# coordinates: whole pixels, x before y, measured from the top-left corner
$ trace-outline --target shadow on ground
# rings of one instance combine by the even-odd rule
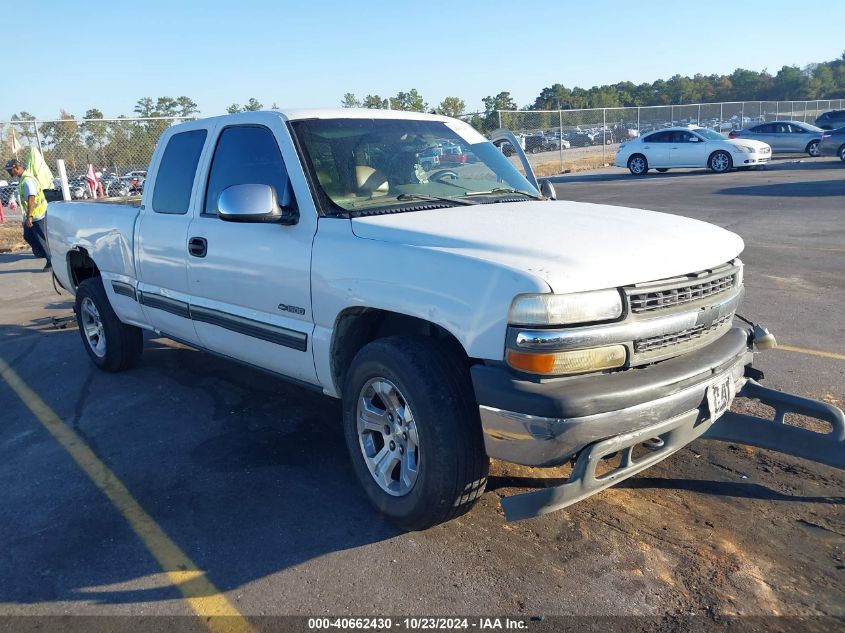
[[[220,590],[230,590],[307,561],[392,538],[399,534],[366,501],[348,462],[337,401],[223,359],[160,340],[148,340],[140,367],[117,375],[94,370],[75,330],[44,333],[33,327],[4,326],[2,356],[120,479],[139,503]],[[180,596],[173,586],[145,586],[145,579],[161,572],[123,518],[8,388],[0,380],[0,477],[5,481],[0,518],[5,553],[0,553],[0,603],[25,604],[80,600],[109,605],[175,599]]]

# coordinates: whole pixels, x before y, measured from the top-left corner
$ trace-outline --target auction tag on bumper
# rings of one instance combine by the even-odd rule
[[[735,396],[735,386],[731,375],[722,377],[707,387],[706,394],[711,420],[715,421],[718,418],[729,408]]]

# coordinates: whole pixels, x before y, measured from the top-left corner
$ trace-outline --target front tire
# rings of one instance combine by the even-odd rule
[[[392,522],[405,530],[421,530],[457,517],[470,509],[483,492],[489,468],[489,461],[484,450],[479,416],[467,370],[457,357],[440,343],[429,338],[396,336],[377,340],[365,346],[356,356],[348,372],[343,391],[343,420],[345,437],[354,471],[368,498]]]
[[[708,165],[713,172],[718,173],[726,173],[733,167],[732,158],[727,152],[719,150],[713,153],[708,161]]]
[[[845,162],[845,144],[843,144],[838,150],[838,155],[841,161]]]
[[[808,155],[812,157],[816,157],[820,156],[819,143],[821,142],[818,140],[812,140],[807,146],[805,150]]]
[[[77,289],[75,307],[78,328],[86,351],[94,364],[103,371],[116,372],[128,369],[139,363],[143,349],[143,334],[140,328],[122,323],[112,309],[100,277],[92,277],[81,282]]]
[[[645,156],[641,154],[635,154],[629,158],[627,165],[630,172],[636,176],[643,176],[649,171],[648,162]]]

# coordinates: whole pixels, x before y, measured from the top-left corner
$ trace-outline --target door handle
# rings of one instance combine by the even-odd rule
[[[202,258],[206,256],[207,252],[207,241],[205,238],[197,237],[191,237],[188,242],[188,251],[191,256]]]

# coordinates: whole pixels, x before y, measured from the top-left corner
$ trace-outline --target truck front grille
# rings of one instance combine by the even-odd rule
[[[670,287],[639,292],[636,288],[629,292],[629,298],[631,311],[636,314],[649,312],[668,308],[696,301],[722,293],[734,287],[736,282],[736,273],[733,271],[728,274],[711,277],[703,281]]]
[[[733,319],[733,313],[715,320],[709,327],[704,325],[697,325],[692,328],[669,334],[642,339],[634,342],[634,349],[637,354],[643,353],[665,348],[709,336],[713,334]]]

